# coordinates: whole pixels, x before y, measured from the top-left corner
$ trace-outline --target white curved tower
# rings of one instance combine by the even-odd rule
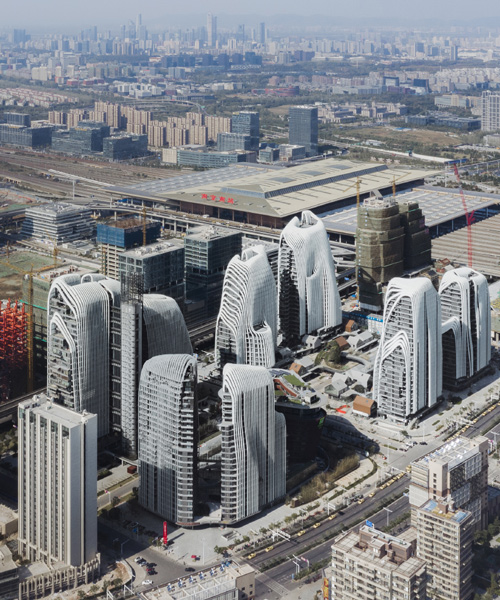
[[[229,262],[225,275],[220,309],[217,320],[215,341],[216,357],[219,369],[227,363],[247,364],[258,366],[272,367],[275,362],[275,351],[277,331],[277,301],[275,280],[263,246],[256,246],[243,251],[241,257],[237,255]]]
[[[193,523],[195,506],[196,447],[197,441],[197,404],[196,397],[197,365],[195,357],[185,354],[156,356],[145,363],[141,373],[138,398],[139,410],[138,432],[139,436],[139,464],[141,477],[140,481],[139,498],[141,505],[171,522],[187,525]]]
[[[137,394],[141,370],[146,360],[162,354],[191,354],[192,348],[184,318],[175,300],[159,294],[148,294],[138,300],[125,298],[122,293],[121,320],[121,423],[123,445],[126,453],[131,456],[137,456],[137,444],[138,412]]]
[[[445,385],[455,386],[458,380],[464,380],[472,376],[489,364],[491,357],[491,329],[490,300],[487,280],[483,275],[474,270],[467,267],[463,267],[446,272],[442,279],[439,289],[441,304],[443,352],[443,378]]]
[[[227,364],[223,372],[223,386],[220,394],[222,401],[222,431],[221,498],[222,521],[230,523],[239,521],[259,512],[264,506],[285,495],[286,489],[286,429],[284,415],[275,412],[274,387],[272,377],[268,370],[262,367]]]
[[[303,335],[325,328],[331,328],[341,324],[342,318],[340,297],[337,285],[334,262],[324,224],[311,211],[303,211],[300,220],[295,216],[284,228],[280,236],[278,279],[278,296],[279,326],[284,336],[285,343],[297,343]]]
[[[103,284],[108,280],[103,276],[83,276],[71,274],[55,278],[49,291],[48,302],[47,386],[48,394],[60,403],[80,413],[86,411],[98,415],[98,436],[107,435],[109,428],[109,331],[112,296]]]
[[[403,420],[423,409],[434,405],[442,392],[442,359],[440,327],[441,320],[438,294],[429,279],[421,277],[412,279],[394,278],[390,281],[385,298],[383,331],[375,361],[374,372],[373,398],[377,401],[379,412],[398,420]]]

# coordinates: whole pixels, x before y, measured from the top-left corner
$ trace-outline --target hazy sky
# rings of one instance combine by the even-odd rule
[[[307,15],[309,23],[313,15],[324,15],[331,18],[366,19],[375,18],[378,24],[385,19],[408,20],[409,24],[414,19],[437,19],[450,22],[474,22],[498,25],[490,19],[500,18],[500,0],[390,0],[315,0],[311,2],[304,0],[214,0],[189,0],[185,2],[166,0],[23,0],[14,1],[1,0],[0,29],[5,30],[14,27],[23,27],[35,29],[59,29],[64,25],[68,30],[77,31],[93,24],[114,29],[131,19],[140,11],[143,16],[143,23],[151,28],[166,27],[177,25],[184,27],[192,23],[193,27],[205,23],[205,13],[210,11],[219,16],[219,27],[224,28],[225,20],[230,27],[236,15],[245,16],[240,20],[250,24],[266,18],[278,23],[280,13],[291,15]]]

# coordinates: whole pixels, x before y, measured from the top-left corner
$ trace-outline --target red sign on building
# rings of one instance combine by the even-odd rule
[[[163,523],[163,541],[164,545],[167,545],[168,543],[168,536],[167,523],[165,520]]]

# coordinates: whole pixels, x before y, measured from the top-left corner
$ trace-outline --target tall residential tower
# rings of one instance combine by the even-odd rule
[[[263,246],[256,246],[243,251],[241,258],[238,254],[230,261],[225,275],[220,309],[217,321],[215,345],[218,367],[222,368],[227,362],[269,367],[274,366],[277,329],[277,292],[273,273]]]
[[[399,421],[405,421],[409,416],[434,405],[442,391],[442,360],[440,326],[441,321],[439,297],[430,280],[426,278],[421,277],[413,279],[393,278],[389,284],[385,299],[383,331],[375,361],[374,372],[373,398],[377,401],[379,412]]]
[[[268,504],[284,496],[286,491],[286,429],[284,416],[275,411],[274,388],[272,377],[268,370],[262,367],[229,364],[224,367],[223,376],[223,387],[219,394],[222,400],[222,458],[221,469],[222,473],[221,494],[222,522],[230,523],[237,522],[257,513]]]
[[[195,491],[197,436],[197,405],[196,392],[197,376],[196,359],[192,356],[185,354],[158,356],[147,361],[142,370],[139,388],[139,462],[141,476],[139,494],[139,502],[149,510],[172,522],[187,525],[193,523],[195,508]]]
[[[303,211],[300,221],[296,216],[286,225],[281,234],[279,248],[278,281],[279,299],[279,326],[286,344],[297,344],[302,336],[324,328],[332,328],[338,326],[342,320],[340,296],[337,285],[334,262],[324,224],[311,211]]]
[[[439,293],[441,304],[442,326],[443,360],[443,382],[446,387],[453,387],[466,384],[468,379],[483,369],[489,364],[491,357],[491,326],[490,303],[488,284],[486,278],[481,274],[467,267],[463,267],[446,272],[443,277],[439,289]]]

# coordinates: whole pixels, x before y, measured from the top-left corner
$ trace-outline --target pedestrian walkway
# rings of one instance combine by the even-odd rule
[[[97,492],[103,491],[107,490],[112,487],[118,485],[132,477],[132,475],[127,472],[128,464],[124,464],[110,469],[111,474],[97,481]]]

